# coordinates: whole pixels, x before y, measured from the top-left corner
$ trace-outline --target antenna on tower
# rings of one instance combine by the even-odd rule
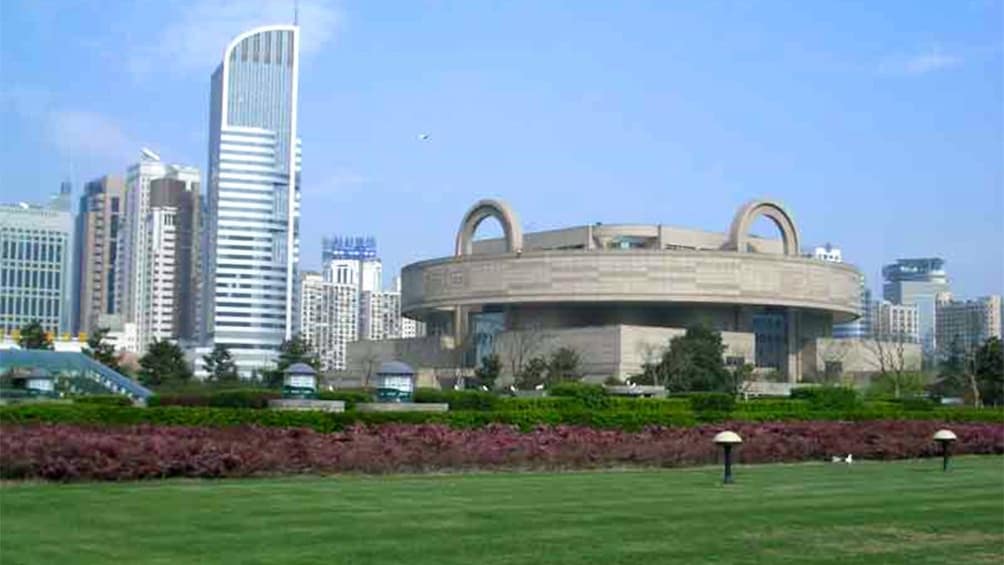
[[[299,0],[294,0],[294,25],[298,25],[298,12]]]

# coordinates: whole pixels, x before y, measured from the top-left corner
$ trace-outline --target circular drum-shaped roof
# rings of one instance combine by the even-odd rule
[[[377,371],[377,375],[400,375],[415,376],[415,370],[407,364],[400,361],[389,361],[381,364]]]

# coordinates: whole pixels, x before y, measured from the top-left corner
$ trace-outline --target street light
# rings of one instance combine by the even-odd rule
[[[950,430],[946,429],[940,429],[933,435],[933,439],[941,445],[943,460],[943,471],[947,471],[949,467],[950,453],[950,448],[952,443],[957,440],[956,434]]]
[[[742,438],[734,432],[726,430],[716,434],[713,441],[718,445],[722,447],[724,452],[724,473],[723,484],[732,484],[731,457],[732,447],[742,443]]]

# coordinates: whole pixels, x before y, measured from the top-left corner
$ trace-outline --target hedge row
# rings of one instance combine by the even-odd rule
[[[861,409],[849,411],[821,411],[802,409],[784,411],[690,412],[677,409],[661,410],[633,410],[618,409],[596,410],[584,408],[486,411],[462,410],[439,413],[417,412],[337,413],[173,406],[146,408],[94,405],[38,404],[0,407],[0,424],[50,423],[87,424],[143,424],[203,426],[257,425],[271,427],[301,427],[323,432],[340,430],[355,424],[418,423],[439,423],[462,428],[480,427],[495,423],[515,425],[522,429],[530,429],[539,425],[573,425],[630,430],[638,430],[648,426],[689,426],[701,422],[736,421],[759,422],[802,421],[931,420],[935,421],[1004,423],[1004,411],[987,409],[945,408],[921,411]]]

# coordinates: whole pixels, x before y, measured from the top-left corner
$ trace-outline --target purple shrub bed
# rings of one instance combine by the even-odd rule
[[[667,467],[714,463],[719,455],[710,440],[716,432],[726,428],[737,431],[745,440],[737,455],[741,463],[758,463],[828,459],[831,455],[851,453],[858,459],[896,459],[937,455],[938,447],[929,439],[940,424],[926,421],[735,423],[679,428],[653,427],[636,432],[569,426],[540,427],[525,433],[512,426],[494,425],[473,429],[461,429],[439,424],[389,424],[378,426],[353,426],[343,431],[325,434],[305,429],[253,427],[186,427],[141,425],[108,427],[59,424],[0,425],[0,477],[7,479],[86,480],[129,480],[174,477],[241,477],[279,474],[360,472],[369,473],[519,469],[582,469],[619,466],[646,466]],[[958,438],[953,452],[961,454],[1004,454],[1004,427],[996,424],[952,424]]]

